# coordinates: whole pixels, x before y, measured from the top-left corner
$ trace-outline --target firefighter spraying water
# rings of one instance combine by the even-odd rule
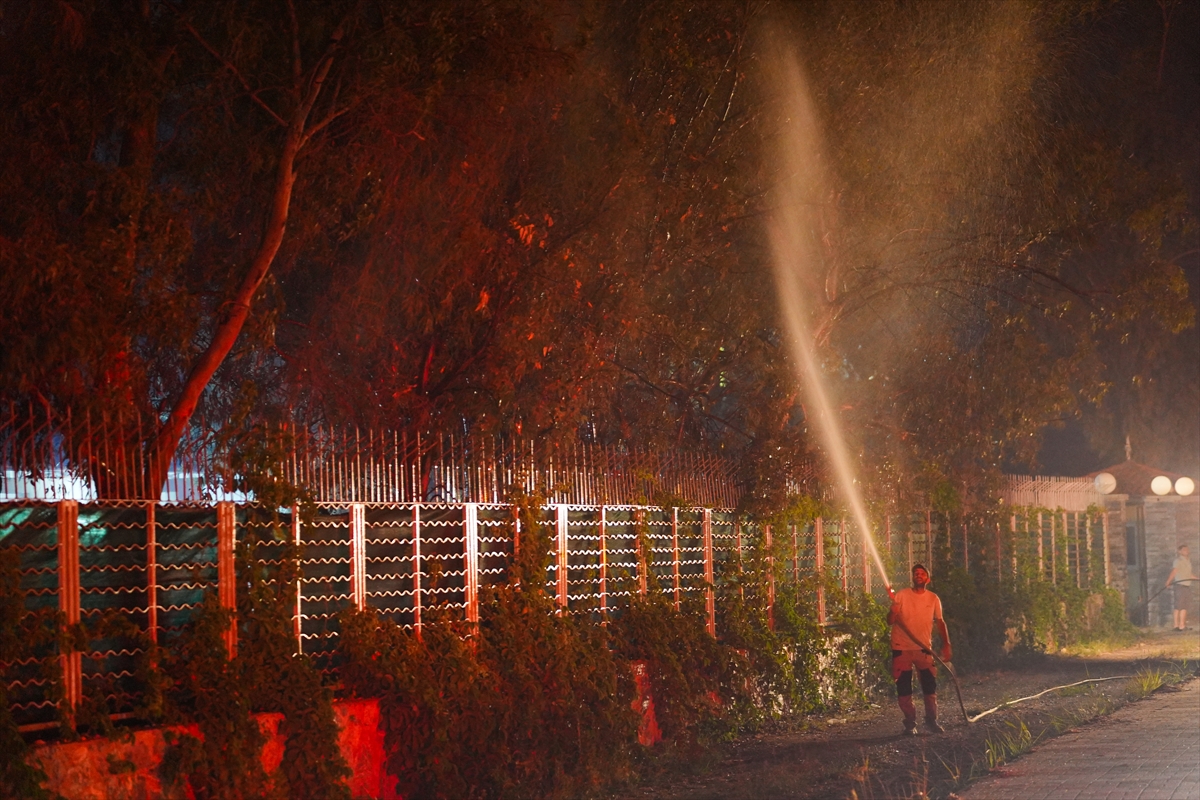
[[[892,602],[887,619],[891,626],[892,676],[895,682],[898,702],[903,715],[904,734],[917,735],[917,717],[913,697],[912,672],[917,671],[924,701],[924,722],[926,728],[936,733],[945,732],[938,720],[938,707],[936,689],[935,657],[932,645],[932,635],[935,625],[940,636],[942,644],[939,662],[945,664],[950,661],[952,653],[948,632],[943,617],[941,599],[927,587],[930,581],[928,570],[921,563],[912,567],[912,586],[891,594]]]
[[[776,41],[775,61],[790,124],[779,142],[778,158],[788,178],[778,185],[778,206],[769,229],[783,322],[801,383],[809,402],[808,410],[824,444],[838,484],[874,564],[892,596],[887,572],[870,533],[871,528],[852,465],[852,460],[828,392],[813,338],[813,310],[808,302],[815,276],[821,272],[822,254],[817,234],[822,222],[816,218],[825,196],[827,179],[820,154],[821,146],[820,127],[804,76],[794,52],[783,43]],[[943,664],[958,691],[957,680],[946,662],[932,651],[929,632],[923,638],[910,632],[907,611],[892,621],[907,647],[922,664],[929,657]],[[948,651],[948,640],[943,622],[940,628]],[[899,608],[909,609],[902,592]],[[907,699],[911,704],[911,683]],[[941,623],[939,601],[937,619]],[[936,711],[932,718],[936,727]],[[914,585],[913,593],[920,594]]]

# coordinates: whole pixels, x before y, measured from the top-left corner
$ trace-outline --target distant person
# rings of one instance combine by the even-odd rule
[[[1174,601],[1174,630],[1179,631],[1190,630],[1186,625],[1187,611],[1191,604],[1192,595],[1191,584],[1196,580],[1189,557],[1189,549],[1187,545],[1180,545],[1177,549],[1177,554],[1171,571],[1166,580],[1167,588],[1173,585]]]
[[[932,628],[936,622],[942,643],[941,656],[943,661],[951,660],[951,647],[939,597],[927,589],[930,579],[928,571],[922,564],[915,564],[912,569],[912,588],[903,589],[893,595],[887,621],[892,627],[892,672],[896,685],[898,702],[904,718],[904,732],[908,735],[917,735],[916,710],[913,702],[912,669],[917,669],[924,698],[925,726],[933,732],[941,733],[945,731],[938,721],[935,666],[932,649]]]

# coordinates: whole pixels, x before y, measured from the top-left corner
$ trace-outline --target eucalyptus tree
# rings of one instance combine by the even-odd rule
[[[245,379],[277,387],[278,359],[263,343],[272,337],[280,281],[309,247],[351,237],[375,211],[368,198],[379,186],[375,165],[424,138],[436,99],[450,84],[480,80],[518,83],[550,48],[545,22],[523,3],[397,2],[104,2],[83,5],[52,2],[6,3],[0,20],[4,179],[0,187],[0,257],[3,263],[3,394],[10,399],[33,399],[51,408],[134,407],[150,415],[156,429],[136,445],[148,452],[147,493],[156,497],[182,433],[200,405],[228,399]]]

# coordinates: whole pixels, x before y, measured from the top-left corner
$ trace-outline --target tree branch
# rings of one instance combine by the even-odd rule
[[[264,101],[258,97],[257,90],[252,89],[249,83],[233,63],[220,54],[191,24],[183,15],[183,12],[171,4],[165,4],[174,11],[180,18],[185,28],[197,42],[227,69],[239,82],[243,87],[252,101],[268,114],[277,123],[284,128],[289,124],[272,108]]]
[[[299,37],[299,25],[293,0],[287,0],[287,7],[291,26],[292,42],[292,66],[294,91],[299,93],[301,87],[303,70]]]
[[[195,363],[176,402],[151,445],[147,468],[149,493],[160,491],[165,482],[168,468],[183,433],[212,377],[233,347],[249,315],[253,299],[270,269],[283,241],[296,177],[295,164],[305,138],[305,128],[311,111],[318,98],[343,34],[341,23],[331,36],[331,41],[309,80],[306,93],[286,124],[287,132],[281,149],[267,220],[259,247],[246,274],[230,302],[227,315],[216,329],[208,346]]]

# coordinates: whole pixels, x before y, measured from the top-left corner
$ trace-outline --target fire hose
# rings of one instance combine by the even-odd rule
[[[1141,601],[1141,605],[1147,605],[1155,599],[1167,589],[1179,583],[1192,583],[1196,582],[1200,579],[1194,578],[1190,578],[1188,579],[1176,580],[1160,588],[1146,600]]]
[[[1135,676],[1127,675],[1087,679],[1068,684],[1049,688],[1034,695],[1011,700],[972,716],[966,710],[958,679],[950,663],[943,660],[933,651],[932,642],[927,648],[898,618],[894,623],[914,642],[921,646],[921,651],[933,657],[938,664],[945,668],[951,679],[965,721],[969,724],[973,723],[1001,709],[1029,700],[1035,699],[1051,692],[1080,685],[1122,679],[1129,679]]]
[[[969,724],[973,723],[999,710],[1028,700],[1032,700],[1054,691],[1086,684],[1123,679],[1132,679],[1133,675],[1126,675],[1087,679],[1064,685],[1052,687],[1033,695],[1011,700],[972,716],[966,710],[962,696],[960,684],[950,663],[940,658],[933,649],[931,642],[927,645],[920,639],[900,620],[896,619],[893,623],[914,642],[918,644],[922,652],[930,656],[946,670],[955,689],[958,702],[965,721]],[[1195,582],[1200,579],[1193,578],[1175,581],[1170,584]],[[1170,586],[1161,589],[1147,600],[1147,604]],[[889,584],[886,588],[890,596],[895,596]]]

